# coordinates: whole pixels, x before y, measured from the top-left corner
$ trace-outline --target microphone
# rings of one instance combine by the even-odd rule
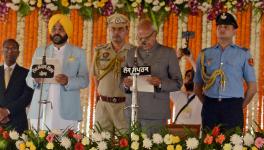
[[[46,65],[46,55],[43,55],[42,61],[42,65]]]
[[[133,64],[135,67],[138,66],[137,57],[138,59],[138,46],[135,50],[134,57],[134,64]]]
[[[123,77],[137,75],[150,75],[151,73],[151,67],[146,65],[142,66],[139,66],[138,63],[137,58],[138,60],[138,48],[139,50],[138,46],[135,50],[134,57],[134,61],[132,66],[131,67],[127,66],[121,68],[121,74]]]
[[[50,64],[47,64],[46,59],[46,51],[47,47],[46,45],[44,52],[44,54],[42,58],[42,64],[36,64],[32,65],[32,72],[31,74],[33,78],[53,78],[54,76],[55,69],[54,65]]]

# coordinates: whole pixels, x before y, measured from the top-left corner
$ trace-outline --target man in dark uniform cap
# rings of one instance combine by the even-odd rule
[[[237,23],[234,17],[229,13],[222,13],[216,17],[216,23],[217,27],[219,25],[232,25],[234,28],[235,29],[239,28],[238,27]]]
[[[235,34],[238,27],[236,20],[230,13],[221,13],[216,17],[217,33],[218,43],[213,47],[202,50],[197,61],[197,71],[194,78],[195,86],[195,92],[203,103],[202,114],[202,122],[203,128],[212,128],[217,125],[220,124],[226,129],[237,127],[243,128],[243,109],[249,104],[256,92],[256,82],[255,71],[253,67],[253,60],[248,50],[233,44],[233,37]],[[245,80],[247,87],[245,95],[243,85]]]

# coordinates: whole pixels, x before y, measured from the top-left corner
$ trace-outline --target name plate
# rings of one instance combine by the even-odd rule
[[[136,67],[123,67],[121,68],[121,72],[122,76],[126,76],[141,75],[150,75],[151,73],[151,67],[149,66],[138,66]]]
[[[32,77],[35,78],[52,78],[54,77],[54,73],[55,69],[54,65],[43,65],[39,64],[41,65],[33,65],[32,68]]]

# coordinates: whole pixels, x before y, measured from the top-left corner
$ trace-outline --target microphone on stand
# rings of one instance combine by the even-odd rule
[[[138,107],[139,109],[138,102],[138,92],[137,77],[140,75],[149,75],[151,74],[151,70],[150,66],[139,66],[138,61],[139,52],[138,54],[139,47],[137,47],[134,52],[133,62],[134,63],[129,65],[131,66],[126,66],[121,68],[121,73],[123,77],[132,76],[133,83],[131,88],[132,94],[132,101],[131,106],[127,106],[131,108],[131,125],[134,126],[138,119]]]
[[[132,75],[133,82],[132,87],[132,96],[131,111],[131,123],[132,127],[137,121],[138,117],[138,98],[137,83],[137,75],[136,73]],[[135,50],[134,59],[133,69],[138,67],[138,60],[137,62],[138,54],[138,46]]]
[[[41,79],[40,86],[40,94],[39,99],[38,116],[37,127],[37,131],[41,130],[40,129],[40,124],[41,110],[42,104],[44,104],[42,114],[43,121],[42,125],[42,129],[44,127],[46,120],[46,104],[51,103],[51,102],[47,100],[43,100],[42,98],[43,90],[44,79],[47,78],[53,78],[54,76],[55,69],[54,65],[50,64],[47,64],[46,59],[46,53],[47,45],[44,50],[44,53],[42,57],[42,63],[40,64],[36,64],[32,65],[32,78],[39,78]]]
[[[121,76],[124,77],[138,75],[136,76],[143,75],[150,75],[151,73],[151,67],[147,65],[139,65],[138,61],[139,55],[138,51],[140,47],[137,47],[134,52],[134,54],[133,61],[127,66],[121,67]]]
[[[35,78],[52,78],[54,77],[55,67],[55,66],[51,64],[47,64],[46,59],[46,51],[47,47],[45,47],[45,50],[43,55],[42,58],[41,64],[36,64],[32,65],[32,77]]]

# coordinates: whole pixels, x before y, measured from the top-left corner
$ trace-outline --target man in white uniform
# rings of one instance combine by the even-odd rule
[[[67,43],[67,39],[71,36],[73,31],[73,27],[72,23],[68,17],[61,14],[57,14],[52,16],[49,22],[48,26],[51,40],[52,44],[45,48],[41,47],[36,49],[35,53],[32,60],[32,64],[35,64],[36,58],[41,58],[45,54],[47,58],[53,58],[57,59],[62,68],[62,73],[55,75],[56,83],[52,84],[46,83],[43,86],[42,92],[42,96],[41,100],[48,100],[49,103],[43,105],[46,110],[46,120],[41,119],[41,129],[45,129],[46,125],[49,129],[61,129],[70,128],[77,129],[78,123],[82,118],[82,112],[80,102],[80,90],[88,86],[88,74],[86,62],[85,51]],[[27,77],[27,84],[34,89],[35,89],[31,105],[29,111],[29,117],[34,128],[37,128],[38,109],[40,93],[40,84],[42,79],[36,78],[32,78],[31,73],[31,68],[29,73]],[[41,108],[41,117],[42,119],[42,110]]]

